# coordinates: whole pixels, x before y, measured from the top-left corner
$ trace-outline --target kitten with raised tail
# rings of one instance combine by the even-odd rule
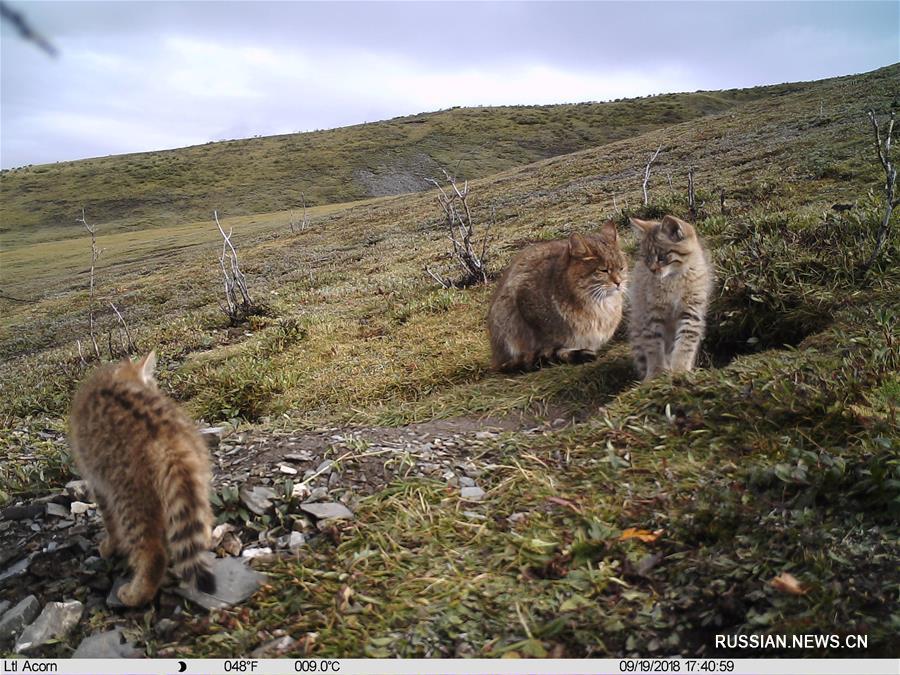
[[[659,221],[648,221],[631,218],[630,222],[640,238],[629,294],[630,302],[629,334],[636,367],[641,377],[646,381],[665,371],[678,372],[690,371],[694,366],[705,329],[706,314],[713,283],[713,270],[708,253],[694,227],[683,220],[667,215]]]
[[[215,593],[215,579],[203,554],[209,549],[213,517],[208,494],[211,476],[209,452],[194,423],[181,411],[177,404],[157,389],[154,372],[157,360],[153,351],[138,362],[127,360],[99,368],[81,385],[74,398],[69,421],[71,446],[76,464],[95,496],[107,533],[98,550],[104,558],[118,552],[127,556],[134,577],[118,591],[118,597],[126,606],[140,606],[152,600],[162,582],[170,560],[176,573],[205,593]]]
[[[572,234],[569,238],[539,243],[526,248],[514,258],[499,281],[492,299],[487,319],[493,357],[493,368],[504,371],[530,370],[548,361],[582,362],[593,358],[600,347],[610,339],[621,321],[624,289],[627,278],[627,263],[621,251],[615,224],[608,221],[596,234]]]

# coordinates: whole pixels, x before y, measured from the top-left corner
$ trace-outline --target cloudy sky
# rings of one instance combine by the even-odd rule
[[[60,51],[54,59],[19,37],[6,21],[0,31],[0,166],[7,167],[121,153],[176,147],[218,140],[334,127],[459,105],[491,105],[590,101],[667,92],[725,88],[821,78],[870,70],[900,61],[900,2],[627,2],[366,2],[44,2],[5,0]]]

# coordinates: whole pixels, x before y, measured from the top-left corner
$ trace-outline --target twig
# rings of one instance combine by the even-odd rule
[[[468,203],[469,189],[467,180],[461,190],[454,177],[445,170],[441,170],[449,186],[448,191],[432,177],[425,180],[435,186],[439,192],[438,202],[444,214],[447,228],[447,235],[452,247],[450,257],[456,261],[463,272],[463,277],[459,283],[464,286],[480,282],[484,284],[487,280],[487,254],[488,232],[486,231],[480,245],[480,254],[475,240],[475,227],[470,207]],[[426,272],[439,281],[443,287],[448,288],[448,282],[438,277],[425,267]]]
[[[694,167],[689,165],[688,172],[688,201],[689,211],[692,219],[696,219],[696,207],[694,181]]]
[[[424,271],[437,281],[444,289],[452,287],[452,283],[448,281],[443,279],[435,273],[434,273],[427,265],[423,266]]]
[[[112,301],[108,303],[115,313],[127,339],[127,346],[123,340],[123,348],[127,354],[133,354],[137,352],[136,347],[132,339],[128,326],[120,312]]]
[[[240,269],[236,250],[231,241],[233,230],[232,228],[227,235],[219,222],[217,211],[213,211],[216,225],[223,239],[222,252],[220,256],[220,265],[223,275],[223,282],[226,305],[225,312],[233,324],[239,323],[252,312],[254,305],[249,293],[244,275]],[[230,273],[226,265],[226,257],[229,261]]]
[[[57,50],[53,45],[35,30],[31,26],[22,14],[14,10],[4,2],[0,2],[0,17],[13,25],[23,39],[32,42],[53,58],[57,56]]]
[[[301,192],[301,199],[302,203],[303,215],[301,225],[301,231],[305,231],[309,224],[309,219],[307,215],[307,209],[305,199],[305,194]]]
[[[76,218],[76,222],[81,222],[91,237],[91,257],[90,276],[89,299],[89,333],[97,360],[101,360],[101,356],[95,333],[94,293],[95,285],[95,270],[96,262],[103,251],[96,246],[96,226],[89,225],[86,220],[84,208],[82,208],[82,213],[81,218]]]
[[[645,168],[644,177],[642,185],[644,206],[649,205],[649,193],[648,189],[651,170],[651,166],[657,158],[661,151],[662,146],[661,143],[654,153],[650,158]]]
[[[876,261],[888,237],[892,222],[891,218],[893,209],[897,206],[900,199],[895,198],[896,171],[891,158],[891,149],[893,129],[895,118],[892,110],[887,125],[885,138],[882,140],[880,129],[874,110],[870,109],[866,112],[874,129],[876,150],[879,160],[885,172],[885,213],[876,235],[876,242],[874,250],[862,267],[863,273],[867,272]]]

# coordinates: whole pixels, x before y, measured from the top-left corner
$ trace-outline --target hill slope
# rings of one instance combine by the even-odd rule
[[[209,217],[213,209],[235,216],[299,207],[303,193],[309,205],[319,205],[427,189],[426,177],[440,175],[440,166],[458,170],[467,178],[480,177],[550,156],[564,154],[732,108],[740,103],[801,90],[809,84],[790,84],[741,90],[676,94],[606,103],[518,107],[461,108],[324,131],[213,143],[175,150],[109,157],[29,167],[4,172],[0,180],[0,245],[13,246],[22,241],[47,241],[80,234],[74,220],[84,206],[91,221],[104,223],[107,231],[175,225]]]
[[[141,349],[158,348],[161,386],[197,416],[231,429],[217,457],[217,514],[237,527],[243,542],[277,541],[303,514],[277,464],[300,447],[313,471],[326,458],[335,463],[307,486],[353,507],[355,520],[325,523],[298,556],[262,562],[270,583],[245,605],[208,616],[177,615],[178,630],[167,634],[151,625],[158,615],[119,616],[102,605],[105,589],[86,591],[92,626],[123,624],[151,656],[243,655],[285,630],[295,656],[713,656],[897,656],[900,452],[895,423],[900,402],[900,224],[868,277],[859,275],[883,211],[877,195],[883,180],[864,110],[872,106],[883,116],[900,84],[900,66],[828,82],[474,181],[472,205],[479,223],[493,221],[491,250],[496,271],[529,241],[558,237],[611,216],[624,227],[625,215],[686,214],[685,175],[694,165],[699,202],[696,224],[710,248],[718,276],[701,368],[686,375],[638,384],[624,340],[614,340],[595,362],[511,376],[490,373],[483,321],[491,288],[440,289],[422,272],[424,264],[441,269],[447,240],[433,192],[390,197],[318,214],[305,232],[288,233],[282,212],[231,220],[251,290],[270,310],[235,329],[218,310],[217,236],[185,248],[147,236],[137,242],[157,257],[130,254],[140,233],[116,233],[98,241],[110,257],[98,271],[100,297],[118,302]],[[62,431],[71,391],[84,372],[72,340],[86,337],[86,279],[65,272],[36,303],[5,303],[0,370],[0,478],[8,499],[29,499],[61,488],[72,472]],[[869,638],[866,649],[716,650],[714,634],[777,634],[861,634]],[[280,496],[265,519],[240,513],[233,488],[247,484],[272,484]],[[69,589],[67,582],[31,573],[3,594],[13,600],[34,589],[54,601]],[[663,143],[646,207],[640,205],[642,164]],[[785,571],[800,580],[803,594],[784,593],[769,582]],[[27,531],[13,550],[38,550],[41,535]],[[44,654],[68,655],[82,633],[76,633]],[[464,478],[486,491],[480,500],[463,498]],[[505,433],[478,437],[485,416]],[[102,336],[116,324],[108,309],[99,317]],[[836,201],[852,205],[845,213],[830,210]],[[91,520],[86,537],[100,534]]]

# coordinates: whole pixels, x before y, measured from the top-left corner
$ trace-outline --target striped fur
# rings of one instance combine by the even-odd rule
[[[666,216],[660,221],[645,221],[632,218],[631,223],[640,238],[629,295],[630,309],[629,334],[636,367],[642,379],[648,380],[665,371],[684,372],[693,368],[704,333],[707,308],[713,282],[713,272],[706,250],[692,225],[671,216]]]
[[[170,560],[177,575],[194,582],[201,591],[214,592],[215,582],[203,553],[209,548],[213,518],[208,498],[210,467],[207,448],[196,428],[175,403],[156,388],[153,373],[156,356],[152,353],[136,364],[128,360],[100,368],[83,383],[76,394],[70,416],[70,440],[76,464],[93,491],[108,535],[100,546],[100,555],[126,554],[134,573],[132,580],[118,591],[119,599],[128,606],[140,606],[152,600],[162,582]]]
[[[529,370],[551,361],[575,363],[591,359],[612,336],[621,320],[624,288],[627,278],[627,263],[620,250],[615,224],[609,221],[595,234],[573,234],[567,239],[539,243],[528,247],[515,257],[497,284],[487,318],[494,368],[505,371]]]

